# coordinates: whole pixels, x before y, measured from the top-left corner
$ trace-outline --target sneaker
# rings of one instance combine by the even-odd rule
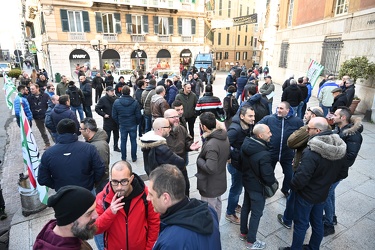
[[[264,249],[266,245],[266,243],[258,240],[257,241],[253,243],[247,242],[247,244],[246,248],[249,249]]]
[[[240,236],[239,236],[241,241],[247,241],[247,234],[242,234],[241,232]]]
[[[324,225],[324,237],[328,236],[329,235],[334,234],[335,232],[334,226],[330,226]]]
[[[337,225],[337,216],[333,216],[333,225]]]
[[[240,214],[241,212],[242,207],[239,205],[237,205],[236,209],[235,207],[235,212]]]
[[[226,214],[226,220],[227,220],[234,224],[238,225],[240,224],[240,220],[235,214],[231,215]]]
[[[286,224],[285,223],[283,220],[283,215],[282,214],[278,214],[277,217],[279,223],[282,224],[285,228],[290,229],[291,229],[291,226],[290,226]]]

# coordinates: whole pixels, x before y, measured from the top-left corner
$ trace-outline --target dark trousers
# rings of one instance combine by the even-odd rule
[[[187,197],[191,197],[189,196],[190,184],[189,180],[188,175],[186,167],[185,169],[181,171],[184,177],[186,186],[185,189],[185,194]]]
[[[86,118],[87,117],[92,117],[90,118],[94,117],[92,115],[91,106],[84,106],[84,110]]]
[[[281,166],[282,166],[284,177],[283,183],[281,189],[281,191],[285,193],[289,192],[290,187],[290,183],[293,175],[292,164],[292,160],[294,159],[285,159],[281,158],[280,162],[279,160]],[[275,162],[273,159],[272,164],[275,170],[275,168],[277,163],[277,159]]]
[[[192,137],[193,139],[194,137],[194,126],[196,118],[197,117],[192,117],[190,118],[185,118],[185,119],[188,124],[189,133]]]
[[[45,146],[50,146],[50,142],[46,131],[45,124],[45,119],[34,119],[35,123],[37,127],[40,132],[44,142]]]
[[[116,129],[111,130],[109,129],[103,129],[106,131],[107,135],[107,140],[106,140],[108,144],[109,144],[111,136],[111,131],[113,131],[114,140],[113,141],[114,148],[117,147],[118,147],[119,135],[119,130],[118,128]]]
[[[98,101],[101,97],[103,90],[103,88],[96,88],[95,91],[95,103],[99,102]]]

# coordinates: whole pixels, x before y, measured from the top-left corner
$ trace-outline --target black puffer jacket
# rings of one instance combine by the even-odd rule
[[[276,181],[274,174],[274,169],[272,165],[270,151],[269,153],[269,148],[266,142],[253,136],[254,137],[246,137],[241,148],[241,154],[242,162],[241,164],[243,173],[242,178],[243,184],[246,191],[253,191],[258,192],[263,194],[263,187],[260,183],[259,180],[264,184],[268,186],[272,186]]]
[[[334,100],[334,101],[331,108],[331,112],[334,113],[338,108],[339,107],[343,107],[347,106],[348,98],[347,100],[347,95],[345,93],[341,93],[341,94],[335,97]]]
[[[118,129],[118,125],[112,117],[112,111],[113,105],[116,99],[117,99],[117,95],[112,97],[107,94],[106,95],[100,98],[95,108],[95,110],[99,115],[103,117],[103,129],[105,130],[109,130]],[[105,114],[109,115],[109,118],[104,118]]]
[[[91,83],[89,83],[86,79],[83,83],[82,81],[81,89],[83,93],[84,97],[84,101],[83,106],[90,107],[88,106],[92,106],[92,87]]]
[[[303,95],[302,97],[302,92],[299,87],[295,84],[292,84],[284,90],[281,101],[287,101],[290,105],[291,107],[295,107],[299,105],[300,102],[304,100]]]

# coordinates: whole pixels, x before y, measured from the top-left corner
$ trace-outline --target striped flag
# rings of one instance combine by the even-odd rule
[[[29,179],[31,185],[30,186],[38,191],[40,200],[43,204],[47,204],[48,194],[48,188],[44,186],[39,185],[37,181],[38,171],[40,160],[38,147],[31,128],[24,110],[22,103],[21,102],[20,109],[20,120],[21,138],[22,152],[25,169],[27,168]]]
[[[310,61],[307,73],[307,77],[309,78],[309,82],[311,83],[313,89],[316,82],[324,68],[324,66],[323,66],[316,61],[312,59],[310,59]]]
[[[6,74],[3,74],[4,78],[4,87],[3,87],[5,94],[6,99],[6,103],[9,109],[12,110],[13,108],[13,104],[12,95],[16,92],[16,88],[12,81],[10,80]]]

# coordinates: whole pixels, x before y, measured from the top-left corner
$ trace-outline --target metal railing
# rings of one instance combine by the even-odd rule
[[[145,35],[140,35],[132,34],[131,37],[132,42],[145,42]]]

